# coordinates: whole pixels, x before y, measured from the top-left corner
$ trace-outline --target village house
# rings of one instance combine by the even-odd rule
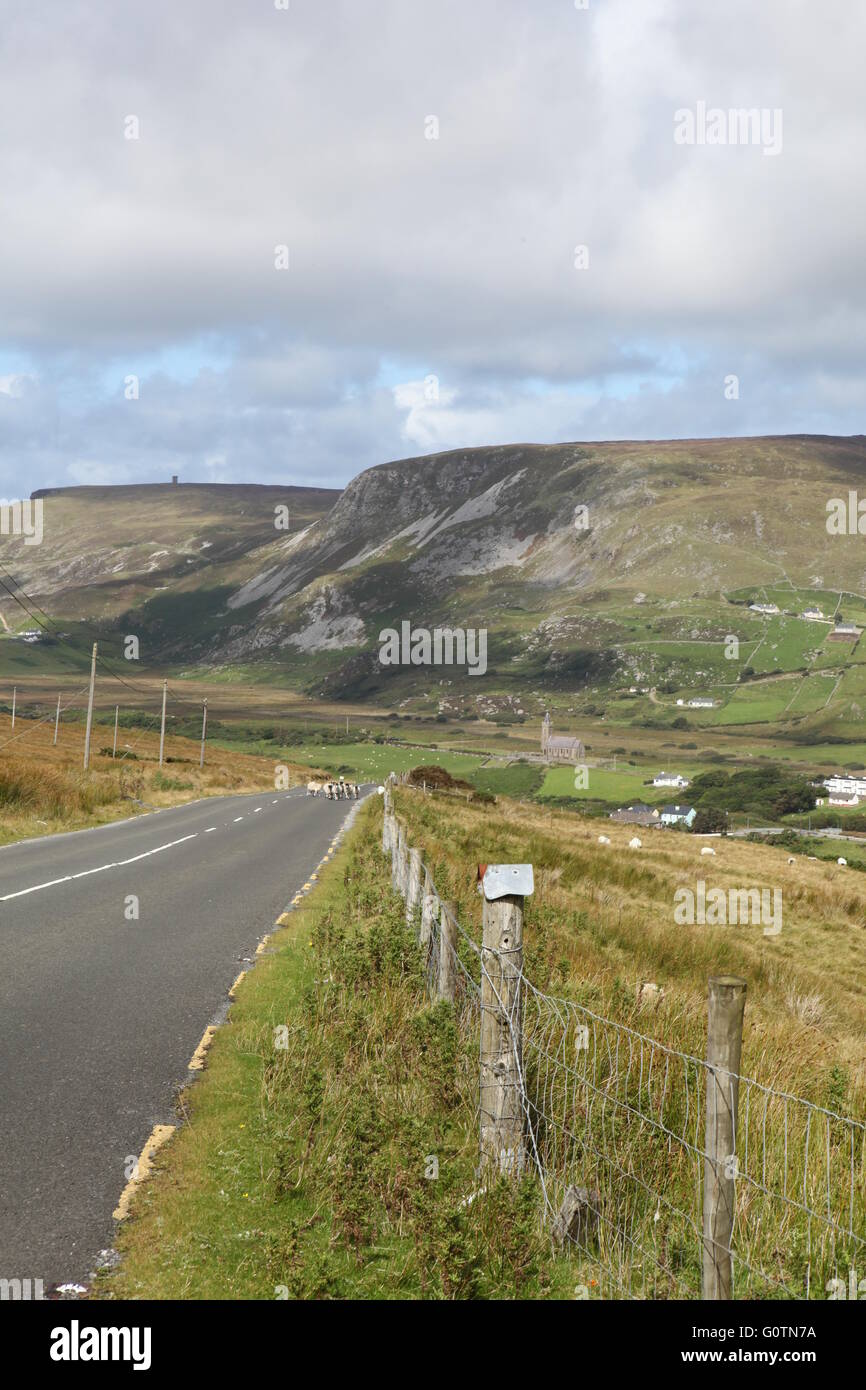
[[[814,608],[810,607],[805,609],[800,616],[804,619],[809,620],[819,620],[824,619],[824,614],[820,608]]]
[[[776,604],[772,603],[753,603],[749,605],[750,610],[768,615],[779,614],[780,610]]]
[[[849,775],[839,774],[823,780],[823,785],[828,791],[831,804],[839,804],[832,801],[833,796],[840,796],[866,798],[866,777],[858,777]]]
[[[609,819],[619,823],[636,824],[648,827],[660,824],[660,810],[652,808],[646,804],[638,802],[610,813]]]
[[[684,789],[689,785],[689,781],[681,775],[662,771],[653,778],[653,786],[668,787],[675,787],[679,789]]]
[[[695,808],[686,804],[672,804],[661,807],[660,822],[665,825],[673,825],[684,824],[690,828],[696,816]]]
[[[541,752],[548,760],[565,761],[573,763],[582,761],[585,755],[585,749],[581,740],[577,737],[556,735],[552,734],[550,715],[546,712],[542,723],[541,738]]]
[[[848,622],[837,622],[832,632],[828,634],[828,640],[838,640],[849,641],[853,639],[859,638],[860,630],[854,623]]]

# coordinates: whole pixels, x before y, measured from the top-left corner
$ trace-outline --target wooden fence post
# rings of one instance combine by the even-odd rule
[[[401,824],[399,833],[398,854],[398,889],[405,900],[408,890],[408,883],[409,861],[407,837],[408,833],[407,828]]]
[[[523,955],[523,895],[509,894],[489,901],[485,898],[483,911],[481,1006],[480,1093],[481,1129],[481,1165],[519,1175],[523,1161],[523,1112],[521,1090],[523,1000],[521,990]]]
[[[431,939],[433,923],[437,914],[438,901],[433,889],[433,884],[429,871],[425,866],[424,875],[424,888],[423,893],[419,941],[422,946],[428,945]]]
[[[458,904],[453,900],[442,900],[440,907],[440,941],[438,999],[453,1002],[455,998],[456,974],[454,959],[457,947],[456,917]]]
[[[414,926],[416,914],[419,906],[421,891],[422,852],[420,848],[413,847],[408,850],[408,865],[406,899],[406,920],[407,926]]]
[[[735,976],[717,976],[709,979],[703,1216],[702,1298],[706,1300],[729,1300],[732,1295],[732,1264],[731,1243],[735,1213],[736,1157],[738,1094],[746,982]]]
[[[392,820],[391,842],[392,852],[392,886],[396,892],[400,890],[400,844],[403,831],[402,826],[395,815]]]

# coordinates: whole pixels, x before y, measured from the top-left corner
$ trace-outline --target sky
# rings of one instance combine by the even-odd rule
[[[0,495],[15,498],[38,486],[168,480],[342,485],[364,468],[396,458],[485,444],[786,433],[862,433],[866,400],[866,103],[861,95],[866,9],[847,0],[579,0],[63,0],[0,1]],[[740,127],[736,111],[757,112]]]

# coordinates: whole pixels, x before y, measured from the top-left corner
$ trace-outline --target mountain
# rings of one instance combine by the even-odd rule
[[[147,635],[148,650],[174,665],[237,669],[332,697],[362,697],[470,712],[519,710],[528,702],[617,698],[647,716],[698,691],[717,702],[688,719],[734,722],[762,699],[773,719],[784,713],[811,726],[825,708],[835,674],[843,695],[860,695],[860,643],[828,642],[831,615],[866,621],[866,536],[829,534],[826,504],[861,488],[866,500],[866,437],[781,436],[757,438],[503,446],[464,450],[383,464],[360,473],[343,491],[182,485],[162,488],[70,490],[46,497],[46,542],[39,548],[15,544],[14,574],[60,620],[89,616]],[[487,629],[489,667],[483,680],[455,667],[383,666],[378,659],[380,630],[412,626]],[[293,511],[290,531],[275,532],[273,507],[283,501]],[[754,599],[776,604],[781,613],[760,615],[747,606]],[[809,605],[823,608],[825,624],[798,617]],[[723,649],[733,635],[741,646],[735,658]]]

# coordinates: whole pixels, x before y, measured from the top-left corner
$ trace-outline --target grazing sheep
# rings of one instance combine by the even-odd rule
[[[789,857],[788,856],[787,863],[790,865],[795,863],[795,859],[793,856]]]
[[[317,781],[308,781],[306,788],[306,794],[309,795],[317,796],[321,788],[321,784]]]
[[[847,866],[847,859],[841,856],[837,858],[837,864],[841,866]]]
[[[633,837],[629,842],[629,848],[634,849],[638,849],[642,847],[642,841],[637,837]]]
[[[653,982],[646,982],[638,985],[637,990],[637,1007],[642,1008],[648,1004],[654,1004],[657,1008],[665,994],[665,990]]]
[[[716,852],[712,847],[703,846],[700,851],[701,855],[709,855],[714,856]]]
[[[599,835],[598,840],[599,844],[609,845],[611,843],[610,838],[605,835]]]

